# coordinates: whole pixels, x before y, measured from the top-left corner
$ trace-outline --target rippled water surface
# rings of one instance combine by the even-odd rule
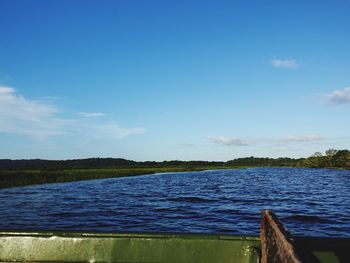
[[[252,169],[222,170],[195,172],[158,174],[124,178],[96,180],[57,184],[40,185],[0,190],[0,229],[31,229],[109,231],[150,231],[193,232],[247,234],[258,235],[260,213],[261,209],[273,209],[293,234],[300,235],[350,237],[350,170],[276,168],[258,168]]]

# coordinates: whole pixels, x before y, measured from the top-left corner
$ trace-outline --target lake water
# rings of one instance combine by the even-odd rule
[[[41,185],[4,189],[0,191],[0,229],[53,230],[123,231],[199,232],[212,233],[224,233],[258,235],[261,209],[273,209],[292,234],[312,236],[350,237],[350,170],[312,169],[272,168],[255,168],[253,169],[220,170],[197,172],[171,173],[122,178],[95,180],[69,183]]]

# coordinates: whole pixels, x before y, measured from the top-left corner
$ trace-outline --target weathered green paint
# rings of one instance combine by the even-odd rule
[[[144,262],[193,263],[197,262],[204,263],[222,263],[231,262],[254,263],[259,262],[261,245],[259,237],[242,237],[231,235],[176,234],[130,233],[89,233],[67,232],[13,232],[5,231],[0,233],[0,262],[108,262],[139,263]],[[305,248],[311,250],[321,262],[338,263],[344,262],[350,252],[350,239],[296,238]]]
[[[230,236],[210,235],[170,234],[110,234],[78,233],[46,233],[42,232],[38,233],[18,233],[2,232],[0,235],[0,261],[60,262],[172,262],[176,263],[187,262],[199,262],[203,263],[230,262],[255,263],[259,261],[259,252],[260,242],[258,238],[248,238]]]

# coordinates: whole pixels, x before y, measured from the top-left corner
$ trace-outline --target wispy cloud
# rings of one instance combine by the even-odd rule
[[[318,134],[305,134],[303,135],[297,135],[275,138],[261,138],[245,139],[241,139],[236,137],[224,136],[215,137],[209,136],[208,139],[213,142],[219,144],[229,146],[252,146],[263,145],[267,146],[272,145],[284,145],[292,143],[315,143],[323,141],[327,138],[323,136]]]
[[[271,65],[275,67],[282,68],[290,68],[288,69],[298,68],[299,66],[295,59],[274,59],[270,61]]]
[[[105,116],[105,113],[99,112],[80,112],[79,115],[86,118],[92,118]]]
[[[57,108],[51,105],[41,102],[24,98],[24,97],[18,94],[14,88],[4,86],[0,86],[0,132],[12,133],[28,135],[33,137],[44,138],[55,135],[61,135],[65,133],[63,127],[71,122],[70,120],[64,119],[57,117]]]
[[[112,122],[104,124],[92,126],[94,127],[92,128],[96,131],[99,136],[103,138],[103,137],[115,139],[120,139],[125,138],[132,135],[142,134],[146,132],[147,132],[147,130],[143,128],[125,128],[113,122]]]
[[[285,141],[290,142],[313,142],[320,141],[325,139],[324,137],[318,134],[304,134],[306,135],[289,136],[285,139]]]
[[[37,139],[46,139],[53,136],[76,135],[85,138],[98,138],[121,139],[133,135],[145,133],[147,129],[141,128],[128,128],[122,127],[113,121],[107,120],[93,121],[89,118],[103,116],[103,113],[95,112],[90,113],[84,112],[80,113],[81,118],[68,119],[59,116],[60,112],[58,108],[54,105],[41,101],[26,98],[19,94],[14,88],[5,86],[0,86],[0,133],[20,134]]]
[[[216,137],[209,136],[208,139],[213,142],[215,143],[224,145],[229,146],[247,146],[248,144],[240,139],[235,137],[222,136]]]
[[[343,104],[350,103],[350,87],[345,87],[345,88],[337,90],[335,90],[328,94],[323,95],[324,100],[328,103],[330,104],[337,105]]]

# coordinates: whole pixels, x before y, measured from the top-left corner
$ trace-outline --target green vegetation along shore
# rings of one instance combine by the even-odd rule
[[[350,169],[350,150],[341,150],[329,149],[323,154],[318,152],[307,158],[301,158],[297,159],[289,158],[268,158],[252,157],[240,158],[224,162],[190,161],[139,162],[117,158],[96,158],[72,160],[63,160],[59,161],[35,159],[36,160],[12,160],[4,159],[0,160],[0,188],[3,188],[36,184],[67,182],[83,180],[132,176],[156,173],[169,172],[196,171],[214,169],[228,169],[248,167],[286,167],[329,168],[339,168]]]
[[[237,168],[228,166],[223,167],[219,166],[212,166],[208,167],[205,166],[201,167],[154,167],[132,168],[104,168],[94,169],[90,168],[86,169],[69,169],[55,170],[45,169],[27,170],[21,169],[17,170],[13,169],[5,170],[0,170],[0,189],[4,188],[37,184],[55,183],[79,181],[83,180],[100,179],[133,176],[158,173],[173,172],[198,171],[212,169],[222,169]]]

